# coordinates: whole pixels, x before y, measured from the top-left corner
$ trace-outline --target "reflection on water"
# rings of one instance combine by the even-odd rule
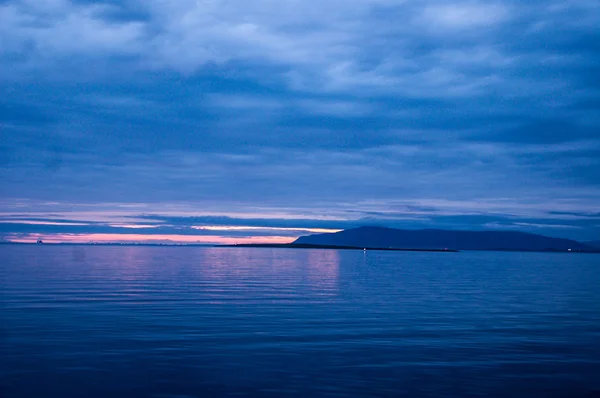
[[[339,251],[329,250],[312,250],[305,251],[307,258],[306,262],[307,266],[307,278],[311,287],[322,295],[333,296],[338,293],[339,264],[340,262]]]
[[[198,253],[200,257],[196,260],[203,265],[197,268],[198,273],[197,277],[205,283],[205,291],[214,298],[224,297],[235,291],[238,297],[246,301],[251,293],[253,297],[268,297],[272,300],[290,299],[303,300],[311,299],[316,297],[336,294],[339,263],[339,255],[338,251],[314,250],[253,250],[222,248],[206,248]]]
[[[525,253],[417,253],[168,247],[0,246],[0,397],[215,397],[228,396],[301,397],[476,397],[590,397],[600,389],[600,265],[599,256]]]

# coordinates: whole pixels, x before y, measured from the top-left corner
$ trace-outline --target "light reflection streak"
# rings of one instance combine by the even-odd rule
[[[212,304],[220,303],[234,292],[242,291],[259,293],[266,298],[273,296],[291,298],[300,297],[312,299],[336,296],[339,291],[339,276],[340,252],[335,250],[323,250],[252,248],[207,248],[202,250],[203,257],[198,267],[198,272],[205,282],[205,286],[212,286],[210,292],[205,292],[213,298]]]
[[[308,250],[307,275],[311,285],[318,288],[321,293],[328,295],[337,293],[339,277],[340,251],[334,250]]]

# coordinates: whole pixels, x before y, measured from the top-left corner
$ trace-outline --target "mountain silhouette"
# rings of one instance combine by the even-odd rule
[[[555,250],[559,251],[578,250],[591,250],[595,248],[573,240],[548,237],[530,233],[511,231],[472,231],[428,229],[422,230],[405,230],[382,227],[360,227],[335,233],[315,234],[298,238],[293,244],[338,245],[345,246],[376,247],[403,248],[473,250],[511,250],[538,251]]]

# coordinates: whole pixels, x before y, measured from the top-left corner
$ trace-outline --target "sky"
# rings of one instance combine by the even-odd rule
[[[302,235],[368,225],[416,229],[514,230],[582,240],[600,240],[600,3],[596,0],[531,1],[385,0],[0,0],[0,240],[28,242],[41,238],[49,242],[108,242],[219,243],[288,242]]]

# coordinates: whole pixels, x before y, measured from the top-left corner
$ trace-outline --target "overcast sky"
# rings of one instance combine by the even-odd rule
[[[299,235],[365,225],[424,228],[517,230],[585,240],[600,239],[600,3],[596,0],[531,1],[359,0],[0,0],[0,235],[4,240],[103,241],[111,240],[202,242],[288,241]]]

